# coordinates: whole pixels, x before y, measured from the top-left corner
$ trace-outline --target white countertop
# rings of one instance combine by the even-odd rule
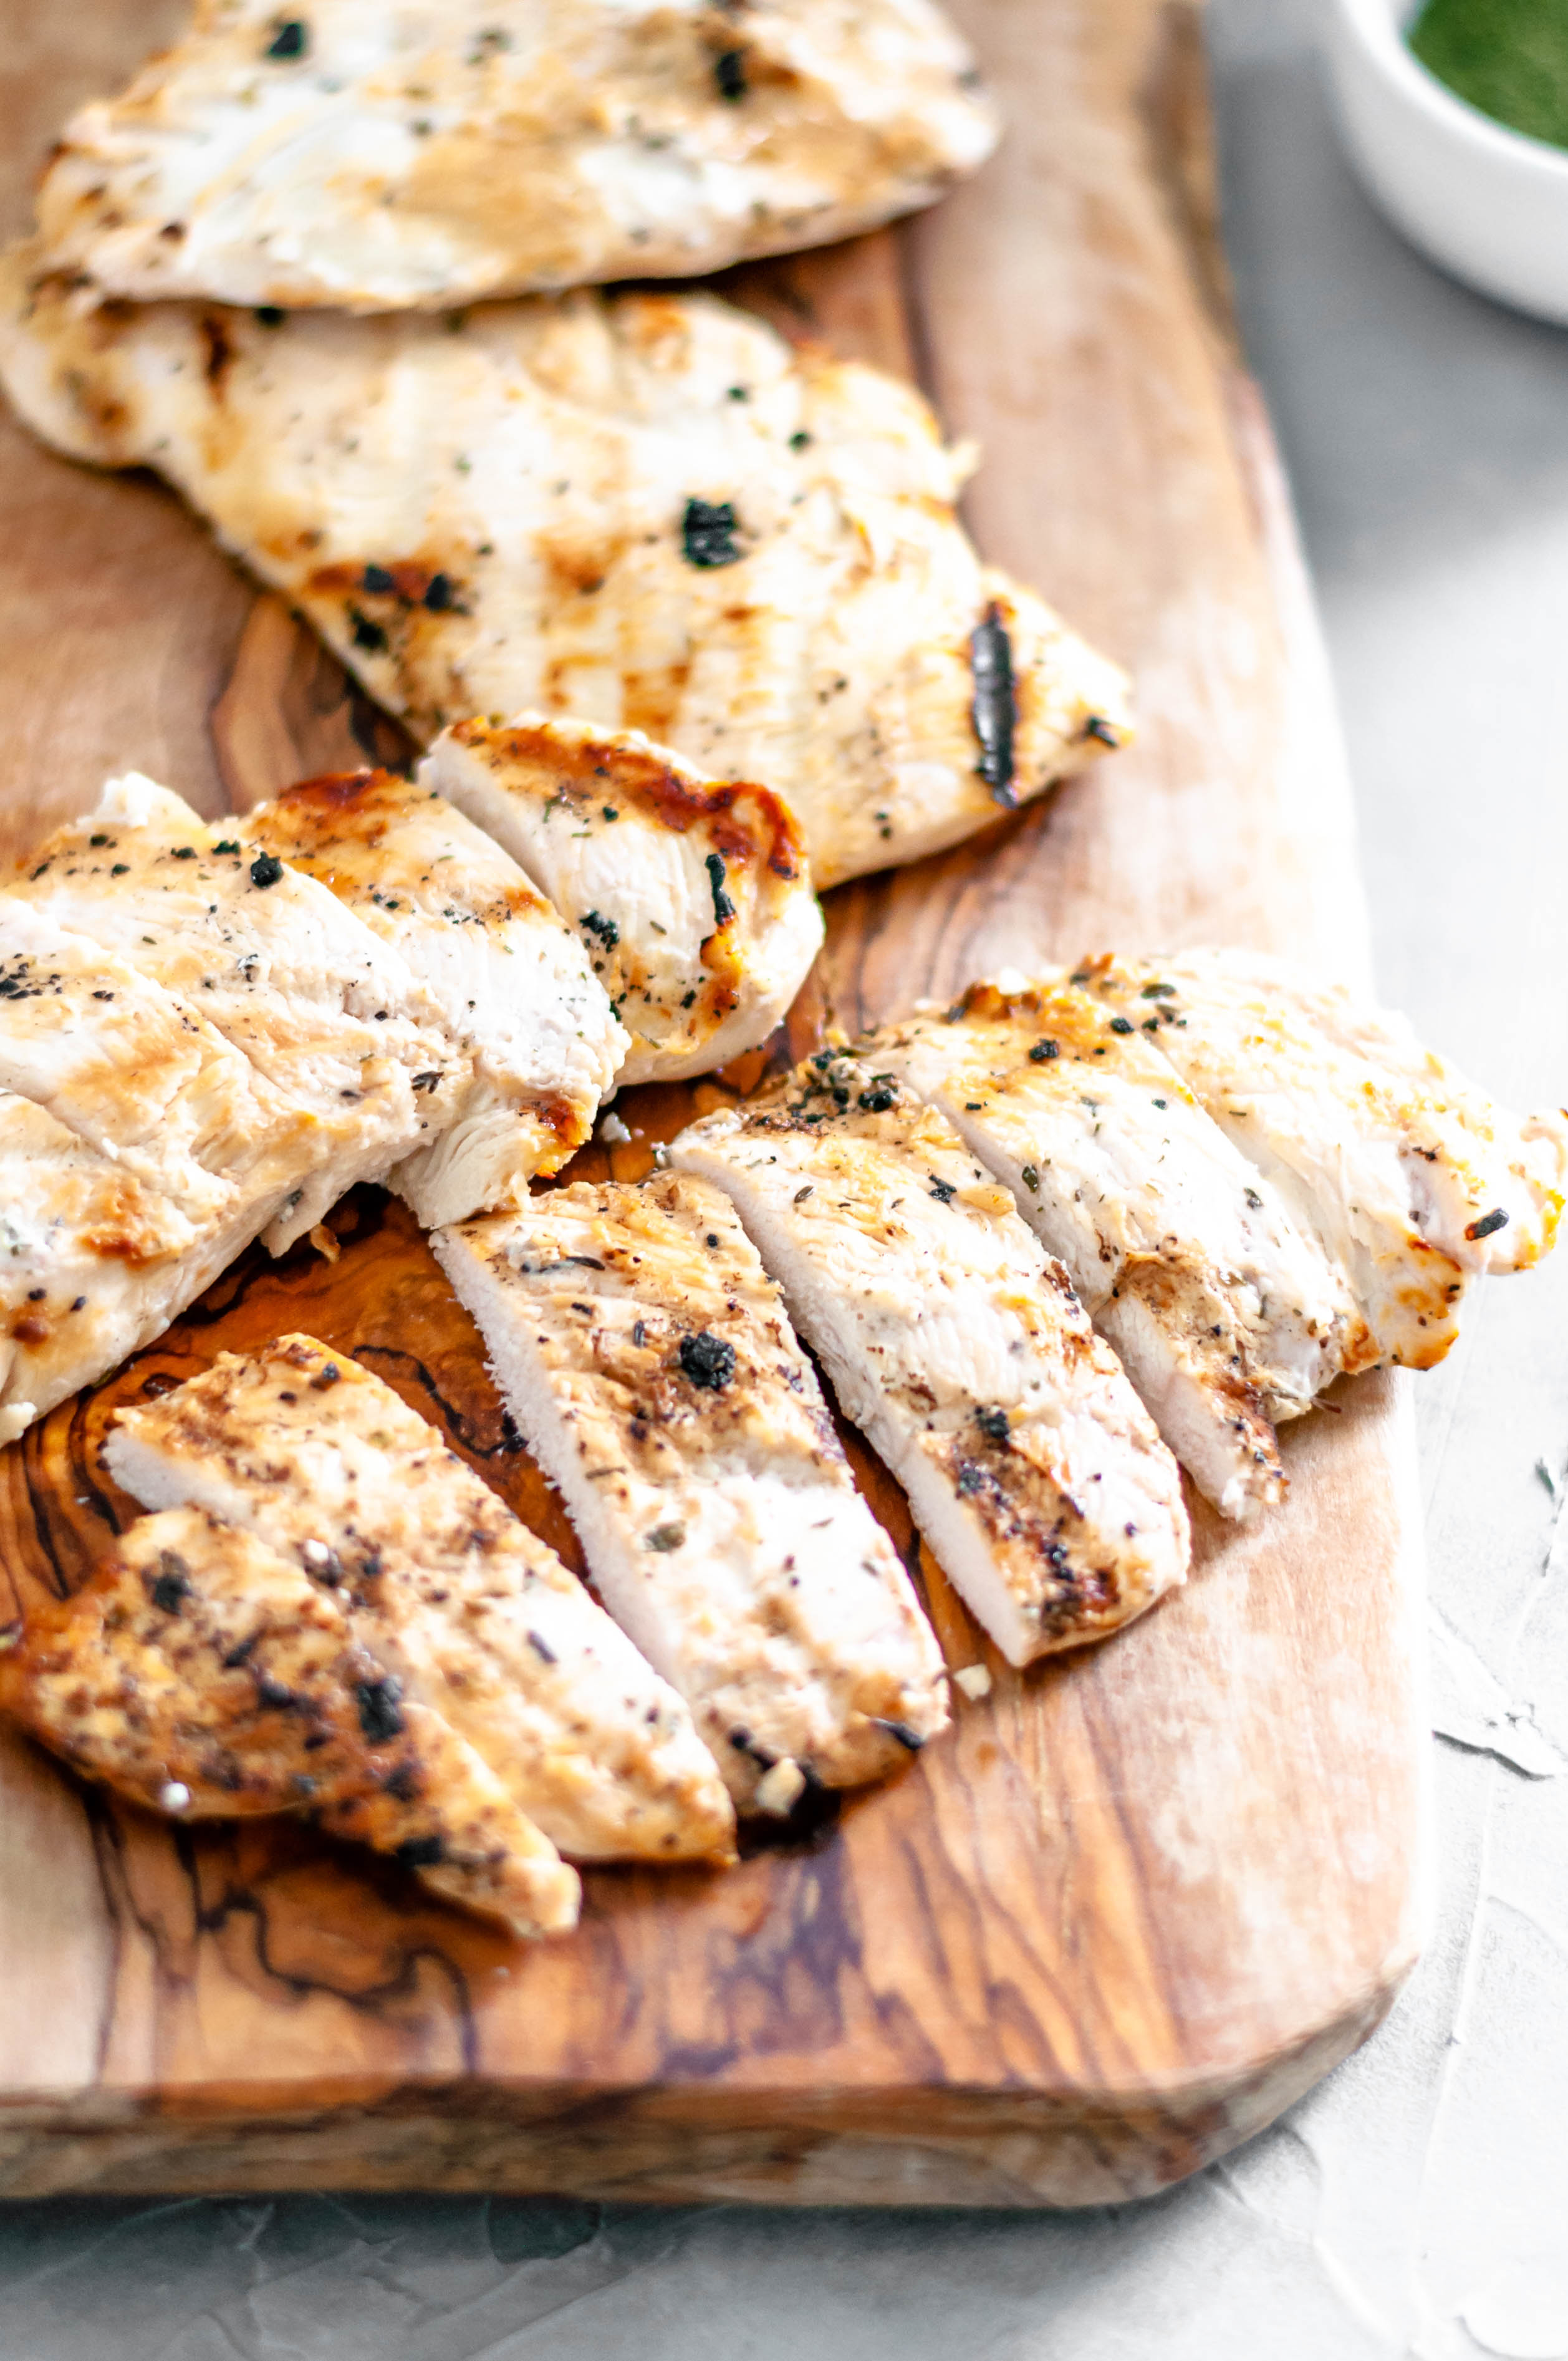
[[[1431,1577],[1438,1899],[1427,1959],[1384,2030],[1271,2133],[1160,2202],[1080,2215],[833,2214],[419,2199],[0,2205],[0,2356],[9,2361],[1283,2361],[1568,2356],[1568,1520],[1557,1536],[1554,1483],[1568,1479],[1568,1257],[1540,1278],[1483,1291],[1453,1357],[1419,1389]],[[1311,55],[1317,0],[1211,0],[1229,241],[1248,347],[1274,407],[1318,584],[1354,769],[1382,993],[1514,1104],[1547,1103],[1568,1083],[1568,336],[1511,317],[1445,282],[1398,242],[1351,184],[1332,140]]]

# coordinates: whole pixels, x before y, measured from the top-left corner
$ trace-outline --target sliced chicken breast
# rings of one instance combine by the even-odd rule
[[[339,1598],[254,1536],[189,1508],[138,1521],[71,1598],[48,1604],[0,1635],[0,1707],[74,1766],[155,1811],[189,1819],[298,1813],[395,1857],[443,1894],[529,1935],[569,1927],[576,1922],[579,1882],[477,1754],[435,1711],[412,1700]]]
[[[257,1224],[269,1218],[310,1153],[302,1120],[240,1053],[195,1012],[96,942],[56,926],[49,911],[0,893],[0,1086],[27,1096],[105,1157],[175,1202],[198,1225],[234,1212],[244,1197],[267,1205]]]
[[[40,1416],[85,1385],[94,1383],[164,1329],[220,1272],[260,1225],[266,1207],[196,1220],[29,1100],[0,1090],[0,1444],[16,1439]]]
[[[122,1411],[104,1452],[110,1473],[146,1507],[191,1503],[261,1534],[313,1573],[330,1576],[396,1645],[413,1696],[433,1707],[483,1755],[519,1806],[565,1852],[580,1860],[728,1858],[733,1847],[733,1812],[714,1762],[696,1736],[688,1709],[554,1555],[389,1387],[352,1360],[296,1334],[252,1359],[224,1354],[210,1370],[154,1402]]]
[[[970,455],[943,447],[928,408],[912,389],[873,370],[790,346],[759,321],[707,295],[576,293],[428,319],[219,312],[192,304],[105,305],[33,249],[0,266],[0,377],[27,423],[61,448],[101,464],[156,466],[209,521],[223,541],[298,606],[375,696],[425,741],[460,718],[532,710],[646,732],[718,779],[765,780],[795,811],[817,888],[957,842],[1129,736],[1128,684],[1027,590],[981,566],[955,513]]]
[[[685,1697],[740,1810],[787,1810],[807,1782],[849,1786],[883,1774],[947,1724],[942,1656],[892,1543],[856,1489],[810,1365],[726,1194],[704,1180],[663,1173],[639,1186],[582,1184],[543,1195],[517,1213],[437,1234],[433,1250],[484,1334],[492,1367],[521,1431],[573,1514],[599,1593],[645,1655]]]
[[[307,1139],[294,1186],[267,1235],[275,1253],[305,1233],[356,1180],[378,1179],[446,1128],[472,1082],[473,1058],[455,1043],[404,961],[315,880],[245,844],[230,821],[209,825],[170,792],[136,774],[109,783],[93,814],[55,832],[10,878],[6,887],[62,931],[86,935],[152,981],[246,1056]]]
[[[1077,978],[1109,1008],[1151,1035],[1222,1129],[1344,1270],[1381,1359],[1421,1369],[1441,1362],[1456,1335],[1459,1301],[1473,1276],[1528,1268],[1552,1247],[1568,1186],[1568,1117],[1560,1111],[1522,1120],[1508,1114],[1421,1044],[1405,1019],[1356,1003],[1348,993],[1261,954],[1205,950],[1158,961],[1096,959]]]
[[[1130,1620],[1185,1577],[1190,1543],[1177,1467],[1109,1348],[1097,1338],[1060,1265],[1052,1260],[943,1117],[852,1060],[824,1051],[768,1104],[715,1114],[684,1131],[670,1150],[674,1163],[724,1188],[783,1290],[796,1325],[829,1374],[841,1403],[906,1489],[916,1520],[961,1597],[1013,1664],[1100,1637]]]
[[[1063,977],[1016,990],[977,984],[948,1010],[885,1027],[857,1046],[861,1063],[898,1078],[948,1117],[974,1155],[1010,1189],[1029,1226],[1067,1268],[1080,1300],[1124,1364],[1167,1442],[1221,1513],[1241,1517],[1282,1496],[1287,1485],[1272,1422],[1301,1414],[1341,1370],[1369,1366],[1378,1356],[1344,1279],[1311,1230],[1299,1228],[1273,1189],[1219,1129],[1150,1038]]]
[[[624,1057],[628,1042],[582,945],[508,852],[438,794],[382,771],[366,771],[303,781],[236,824],[246,843],[272,853],[323,884],[374,933],[394,948],[434,1005],[472,1074],[451,1123],[435,1141],[393,1169],[391,1182],[427,1227],[525,1199],[530,1178],[554,1171],[589,1137],[597,1110]]]
[[[267,0],[201,0],[190,32],[147,64],[120,97],[87,105],[70,123],[39,192],[39,220],[55,253],[117,293],[146,299],[189,292],[244,303],[401,309],[617,278],[692,274],[845,236],[927,203],[991,152],[997,126],[962,41],[927,0],[455,0],[389,8],[381,0],[314,0],[308,15],[291,18]]]
[[[779,798],[759,785],[712,780],[637,732],[604,732],[586,724],[525,714],[509,725],[466,720],[442,733],[419,774],[501,844],[577,931],[631,1041],[620,1078],[624,1082],[677,1080],[708,1071],[762,1042],[787,1013],[823,941],[823,924],[793,818]]]

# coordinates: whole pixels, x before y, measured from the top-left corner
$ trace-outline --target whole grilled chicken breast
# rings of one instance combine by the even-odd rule
[[[727,1195],[706,1181],[669,1172],[635,1186],[585,1183],[539,1196],[523,1211],[437,1234],[433,1248],[485,1336],[491,1366],[521,1433],[573,1513],[600,1596],[648,1658],[685,1697],[740,1809],[787,1809],[808,1782],[846,1787],[883,1774],[947,1725],[946,1686],[940,1653],[892,1543],[856,1489],[810,1364]]]
[[[380,770],[304,780],[234,824],[247,844],[271,852],[322,884],[405,961],[473,1069],[448,1126],[433,1142],[392,1169],[390,1181],[427,1227],[526,1198],[529,1179],[555,1171],[590,1135],[598,1107],[623,1059],[628,1041],[576,935],[499,844],[432,789]]]
[[[1473,1276],[1529,1268],[1552,1246],[1568,1187],[1568,1115],[1560,1111],[1522,1120],[1508,1114],[1421,1044],[1406,1019],[1357,1003],[1348,992],[1261,954],[1210,949],[1156,961],[1101,958],[1084,963],[1078,980],[1125,1021],[1147,1029],[1211,1115],[1344,1271],[1380,1358],[1420,1369],[1441,1362],[1456,1336],[1459,1303]]]
[[[730,1800],[680,1697],[654,1674],[579,1582],[391,1389],[351,1359],[304,1335],[289,1335],[253,1358],[223,1354],[211,1369],[157,1400],[120,1411],[104,1456],[115,1479],[148,1508],[190,1503],[261,1534],[312,1573],[328,1574],[394,1642],[414,1694],[440,1712],[483,1755],[521,1807],[565,1852],[582,1860],[726,1858],[733,1848]]]
[[[181,490],[227,545],[297,605],[371,692],[426,742],[459,719],[530,711],[645,732],[718,779],[765,781],[795,812],[817,887],[952,845],[1129,736],[1125,676],[1071,633],[1032,591],[981,566],[955,512],[969,455],[945,447],[918,393],[878,371],[790,346],[761,322],[707,295],[574,293],[432,319],[221,311],[189,303],[106,306],[34,250],[16,250],[0,269],[0,377],[27,423],[68,453],[108,466],[152,465]]]
[[[362,1619],[349,1617],[337,1597],[254,1536],[192,1509],[174,1509],[136,1522],[72,1598],[40,1608],[0,1635],[0,1707],[74,1766],[151,1809],[182,1819],[300,1814],[397,1858],[437,1891],[528,1936],[571,1927],[576,1922],[579,1882],[474,1751],[430,1708],[407,1698]]]
[[[200,0],[193,27],[172,49],[151,60],[120,97],[87,105],[70,122],[38,194],[39,221],[52,252],[122,296],[205,295],[238,303],[402,309],[629,277],[709,272],[740,259],[839,238],[925,203],[990,153],[997,127],[962,42],[928,0],[318,0],[296,17],[262,0]]]
[[[706,1071],[761,1043],[787,1013],[823,940],[823,923],[791,812],[766,787],[711,779],[637,732],[605,732],[584,723],[523,714],[509,724],[462,721],[440,736],[419,774],[504,847],[577,932],[630,1040],[620,1082],[674,1081]]]
[[[1101,1637],[1126,1623],[1186,1577],[1190,1541],[1177,1467],[1111,1351],[1096,1336],[1068,1280],[944,1118],[847,1053],[821,1052],[769,1101],[705,1117],[672,1144],[672,1161],[725,1189],[784,1295],[796,1326],[824,1365],[842,1405],[905,1488],[913,1514],[954,1586],[1011,1663]]]
[[[1121,1359],[1168,1443],[1223,1514],[1242,1517],[1281,1497],[1286,1485],[1273,1422],[1301,1414],[1341,1371],[1369,1366],[1377,1354],[1343,1276],[1312,1231],[1293,1222],[1277,1194],[1215,1124],[1147,1033],[1062,977],[1016,988],[978,984],[949,1008],[884,1027],[857,1046],[861,1062],[892,1071],[949,1120],[974,1155],[1008,1186],[1029,1226],[1067,1268],[1080,1298]]]

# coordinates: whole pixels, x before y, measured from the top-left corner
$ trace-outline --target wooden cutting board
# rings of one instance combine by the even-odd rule
[[[0,1752],[0,2191],[412,2187],[862,2202],[1090,2203],[1152,2191],[1202,2165],[1275,2116],[1375,2026],[1411,1963],[1417,1932],[1421,1784],[1412,1675],[1417,1534],[1403,1389],[1381,1377],[1351,1384],[1287,1436],[1290,1504],[1244,1533],[1199,1510],[1191,1585],[1110,1645],[1017,1675],[987,1652],[859,1446],[856,1463],[923,1584],[951,1663],[990,1662],[995,1686],[892,1785],[850,1801],[808,1841],[758,1850],[732,1872],[594,1872],[575,1938],[525,1950],[424,1898],[398,1874],[288,1826],[175,1830],[72,1783],[14,1739]],[[959,9],[1012,116],[1004,150],[975,183],[904,230],[732,281],[780,324],[923,377],[950,427],[986,446],[970,511],[980,539],[1137,672],[1140,746],[949,857],[833,895],[828,950],[793,1027],[878,1017],[1005,962],[1207,940],[1279,946],[1355,974],[1365,948],[1333,712],[1265,418],[1235,351],[1214,244],[1197,20],[1162,0],[965,0]],[[147,479],[102,479],[53,459],[0,422],[4,545],[0,837],[13,850],[86,803],[110,766],[147,768],[212,811],[400,742],[273,600],[258,600],[171,499]],[[248,1257],[154,1349],[0,1456],[0,1558],[19,1606],[76,1581],[130,1505],[105,1485],[96,1456],[111,1409],[203,1367],[215,1350],[303,1325],[378,1369],[576,1563],[561,1510],[507,1436],[473,1336],[405,1213],[369,1192],[338,1210],[341,1259]],[[115,80],[181,13],[143,0],[83,0],[54,13],[5,0],[13,157],[38,152],[72,101]],[[634,1093],[620,1171],[746,1071],[688,1093]]]

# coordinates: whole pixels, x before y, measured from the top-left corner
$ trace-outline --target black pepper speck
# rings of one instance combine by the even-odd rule
[[[719,1391],[733,1379],[736,1365],[735,1349],[729,1343],[704,1330],[682,1338],[678,1356],[683,1372],[696,1389]]]

